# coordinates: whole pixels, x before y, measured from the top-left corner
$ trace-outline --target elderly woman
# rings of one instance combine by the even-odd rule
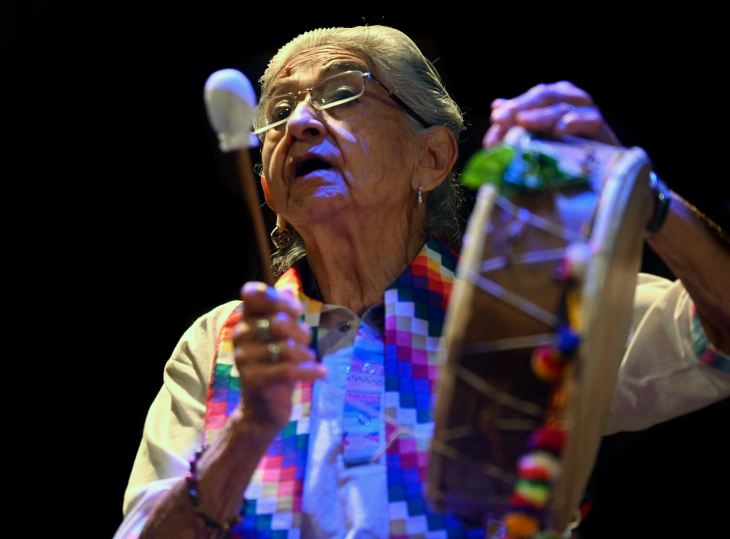
[[[459,235],[455,211],[459,195],[451,174],[463,117],[433,68],[409,38],[393,28],[374,26],[310,31],[289,42],[272,59],[262,79],[262,98],[254,128],[263,141],[262,181],[268,205],[277,213],[275,266],[280,276],[275,289],[260,283],[245,283],[240,302],[230,302],[201,317],[183,336],[166,368],[164,386],[151,407],[125,499],[125,518],[117,537],[210,537],[226,535],[260,537],[347,537],[484,536],[478,525],[430,511],[422,490],[431,425],[431,389],[437,348],[452,280]],[[730,264],[727,248],[706,229],[696,211],[675,197],[663,228],[648,241],[682,279],[682,284],[654,281],[639,296],[644,317],[632,358],[626,358],[612,419],[612,430],[641,428],[700,407],[730,394],[728,362],[706,339],[728,352],[730,294],[721,274]],[[538,86],[516,99],[495,101],[486,146],[497,144],[511,125],[555,133],[570,133],[610,143],[618,142],[587,94],[569,83]],[[672,391],[675,398],[648,408],[642,399],[652,391]],[[663,373],[648,391],[633,383],[649,372]],[[714,256],[716,265],[697,264]],[[649,349],[656,355],[641,363]]]

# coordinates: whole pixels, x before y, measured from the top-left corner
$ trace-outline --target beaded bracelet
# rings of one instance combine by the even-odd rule
[[[198,495],[197,462],[207,448],[203,447],[195,453],[194,458],[190,460],[189,472],[185,477],[188,489],[187,490],[188,496],[193,506],[194,512],[203,519],[206,527],[220,530],[227,532],[233,527],[241,522],[247,506],[247,502],[244,498],[238,514],[234,520],[229,523],[221,523],[205,514],[200,506]]]
[[[646,227],[647,234],[654,234],[661,228],[665,221],[669,212],[669,208],[672,196],[669,189],[658,177],[654,172],[650,172],[650,186],[654,199],[654,211],[652,216]]]

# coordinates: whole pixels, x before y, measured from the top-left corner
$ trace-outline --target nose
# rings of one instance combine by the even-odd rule
[[[322,122],[320,113],[312,105],[308,99],[303,99],[296,104],[287,121],[287,131],[296,138],[301,140],[309,138],[315,138],[323,136],[325,132],[325,128]]]

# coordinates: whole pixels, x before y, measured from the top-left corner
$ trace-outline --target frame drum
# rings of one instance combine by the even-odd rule
[[[538,482],[543,492],[527,507],[540,522],[540,529],[564,530],[571,524],[592,469],[610,408],[615,381],[628,338],[636,279],[640,264],[645,225],[649,214],[649,159],[641,149],[610,146],[573,137],[543,141],[519,128],[512,128],[505,141],[520,155],[550,156],[566,173],[584,180],[579,186],[554,186],[538,191],[512,190],[501,195],[493,184],[482,185],[468,224],[446,320],[435,414],[435,429],[429,461],[428,496],[434,506],[476,520],[492,514],[501,518],[515,510],[515,485],[522,480],[520,458],[535,448],[535,433],[547,425],[564,436],[560,449],[551,448],[555,461],[548,480]],[[536,349],[555,346],[565,325],[573,328],[579,339],[557,376],[537,376],[534,366]]]

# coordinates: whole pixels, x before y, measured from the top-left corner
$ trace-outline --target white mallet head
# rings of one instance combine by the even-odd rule
[[[224,69],[215,72],[206,80],[204,96],[209,120],[218,136],[220,149],[224,152],[251,148],[259,145],[258,137],[252,133],[252,125],[256,109],[257,99],[253,88],[247,77],[235,69]]]

